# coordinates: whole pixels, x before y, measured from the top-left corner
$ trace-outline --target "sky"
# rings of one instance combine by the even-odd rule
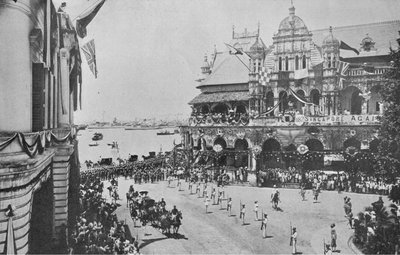
[[[250,31],[256,31],[258,22],[260,23],[260,35],[267,46],[271,44],[273,35],[277,30],[280,22],[289,14],[290,0],[106,0],[105,4],[87,28],[88,36],[80,41],[81,46],[88,40],[95,39],[98,78],[95,79],[83,57],[83,75],[82,110],[75,112],[75,123],[82,123],[95,120],[111,121],[115,116],[118,120],[128,121],[137,118],[171,118],[189,116],[190,110],[188,102],[201,92],[196,87],[201,65],[205,54],[212,54],[215,44],[218,51],[226,51],[225,43],[229,43],[232,37],[232,26],[235,26],[235,32],[243,32],[246,27]],[[340,26],[362,24],[400,19],[400,0],[293,0],[297,16],[302,18],[309,30]],[[73,19],[98,0],[53,0],[57,9],[62,1],[67,3],[66,11]]]

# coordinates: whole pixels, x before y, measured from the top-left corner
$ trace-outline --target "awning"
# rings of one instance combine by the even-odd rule
[[[227,92],[207,93],[203,93],[197,96],[188,103],[192,105],[194,104],[207,103],[225,102],[234,101],[245,101],[249,100],[250,96],[248,91],[237,91],[233,92]]]

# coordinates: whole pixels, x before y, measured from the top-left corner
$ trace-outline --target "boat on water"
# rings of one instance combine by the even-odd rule
[[[102,140],[103,138],[103,134],[102,133],[98,133],[96,132],[92,138],[93,142],[94,141]]]
[[[125,127],[125,130],[152,130],[161,129],[161,127],[153,126],[128,126],[130,127]]]
[[[165,131],[157,132],[157,135],[173,135],[176,133],[174,132],[173,132],[167,130],[163,130]]]
[[[93,143],[89,143],[89,146],[93,147],[94,146],[98,146],[99,145],[96,141],[95,143],[91,142]]]

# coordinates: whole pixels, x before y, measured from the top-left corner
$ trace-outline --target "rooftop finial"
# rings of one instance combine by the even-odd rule
[[[294,15],[295,13],[295,8],[293,4],[293,0],[291,0],[291,7],[289,9],[289,13],[290,15]]]
[[[232,25],[232,39],[234,39],[235,35],[234,37],[235,33],[235,25]]]
[[[257,33],[257,37],[259,37],[260,33],[260,21],[258,21],[258,28]]]

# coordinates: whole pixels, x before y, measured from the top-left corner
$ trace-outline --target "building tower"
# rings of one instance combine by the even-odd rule
[[[339,49],[340,45],[340,41],[334,37],[332,31],[332,26],[329,29],[329,35],[324,38],[322,45],[322,55],[324,60],[323,65],[323,76],[329,78],[325,80],[326,86],[324,86],[324,91],[322,91],[323,108],[324,114],[331,115],[337,113],[338,99],[338,90],[335,88],[338,80],[332,77],[336,77],[336,72],[338,65],[340,51]]]
[[[260,74],[264,65],[264,63],[266,52],[266,46],[262,41],[258,34],[255,42],[250,48],[249,54],[250,58],[249,71],[249,95],[250,93],[249,107],[251,111],[255,111],[261,114],[264,110],[263,99],[264,89],[263,85],[259,82],[260,78]]]
[[[329,30],[329,35],[324,38],[322,46],[323,55],[324,59],[324,63],[323,65],[324,69],[333,69],[333,70],[337,68],[337,63],[339,59],[339,49],[340,43],[338,39],[334,37],[332,31],[332,27],[330,27]]]

